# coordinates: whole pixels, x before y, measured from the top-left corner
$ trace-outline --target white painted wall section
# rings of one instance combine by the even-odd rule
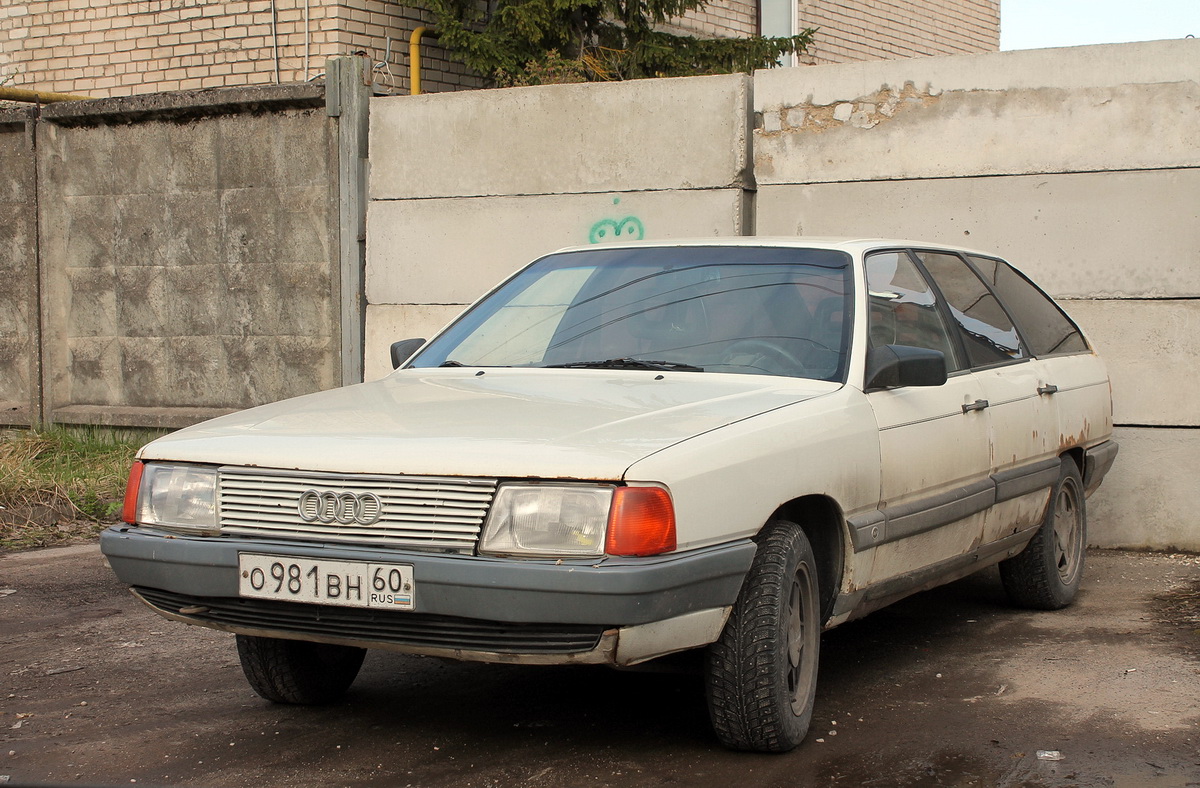
[[[1197,384],[1200,354],[1200,300],[1104,300],[1066,301],[1062,304],[1076,319],[1094,344],[1100,349],[1109,369],[1114,401],[1114,422],[1118,424],[1172,427],[1200,427],[1200,388]],[[1193,469],[1200,476],[1200,464]],[[1200,481],[1194,485],[1200,494]]]
[[[465,305],[403,304],[377,304],[368,306],[366,313],[365,344],[367,351],[364,361],[364,380],[375,380],[383,377],[392,371],[390,360],[390,347],[393,342],[413,338],[429,339],[464,310]]]
[[[1196,484],[1197,471],[1200,467],[1200,440],[1196,440],[1196,430],[1116,428],[1114,436],[1121,446],[1120,454],[1105,481],[1087,502],[1089,517],[1089,545],[1114,548],[1200,550],[1200,530],[1196,526],[1196,512],[1200,510],[1200,485]]]
[[[521,266],[547,253],[566,246],[629,240],[740,235],[742,231],[742,189],[625,192],[621,193],[372,201],[368,218],[368,246],[367,297],[369,303],[470,303]]]
[[[371,110],[371,199],[581,193],[714,188],[748,185],[748,128],[750,78],[744,75],[724,76],[477,91],[373,99]]]
[[[759,185],[874,180],[959,177],[981,175],[1138,170],[1200,165],[1200,126],[1191,121],[1200,106],[1200,72],[1178,68],[1180,63],[1200,64],[1200,40],[1128,45],[1159,57],[1180,56],[1152,82],[1149,74],[1127,75],[1101,63],[1103,47],[917,59],[759,72],[755,75],[755,109],[762,123],[755,133],[755,175]]]
[[[1200,295],[1200,168],[1176,168],[1160,170],[907,180],[894,180],[761,186],[757,196],[757,228],[760,235],[838,235],[909,238],[966,245],[1005,255],[1055,297],[1084,298],[1168,298]]]

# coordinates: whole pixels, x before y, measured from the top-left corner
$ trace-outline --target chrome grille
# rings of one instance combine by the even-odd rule
[[[222,535],[232,535],[402,547],[415,549],[471,553],[495,493],[496,481],[490,479],[325,474],[265,471],[225,466],[219,470],[219,520]],[[311,491],[361,496],[373,520],[375,501],[380,505],[379,519],[367,526],[356,522],[316,522],[311,506],[301,514],[301,497]],[[310,504],[314,496],[308,496],[304,504]]]

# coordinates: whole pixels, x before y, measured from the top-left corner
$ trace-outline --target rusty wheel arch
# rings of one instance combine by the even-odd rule
[[[823,495],[814,494],[794,499],[780,506],[772,515],[771,520],[782,519],[795,523],[801,527],[812,546],[818,569],[818,584],[820,599],[822,623],[826,622],[831,615],[843,579],[847,538],[845,521],[840,507],[833,499]]]
[[[1068,457],[1074,462],[1082,476],[1085,472],[1085,450],[1080,446],[1075,446],[1062,452],[1060,457]]]

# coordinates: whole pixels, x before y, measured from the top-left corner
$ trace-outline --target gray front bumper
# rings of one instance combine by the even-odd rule
[[[733,605],[754,555],[755,545],[748,540],[682,553],[644,558],[609,558],[559,563],[288,542],[170,535],[146,528],[121,526],[108,529],[101,535],[101,548],[121,582],[137,588],[153,589],[199,598],[238,598],[238,552],[245,552],[316,559],[412,564],[418,596],[416,613],[510,623],[592,624],[607,627],[621,627],[662,621],[690,613]]]

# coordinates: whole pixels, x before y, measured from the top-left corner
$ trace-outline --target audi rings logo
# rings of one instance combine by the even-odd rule
[[[337,523],[345,525],[355,524],[362,525],[371,525],[380,519],[382,512],[382,501],[377,495],[370,493],[337,492],[329,490],[308,489],[301,494],[298,503],[299,516],[305,522],[326,524]]]

